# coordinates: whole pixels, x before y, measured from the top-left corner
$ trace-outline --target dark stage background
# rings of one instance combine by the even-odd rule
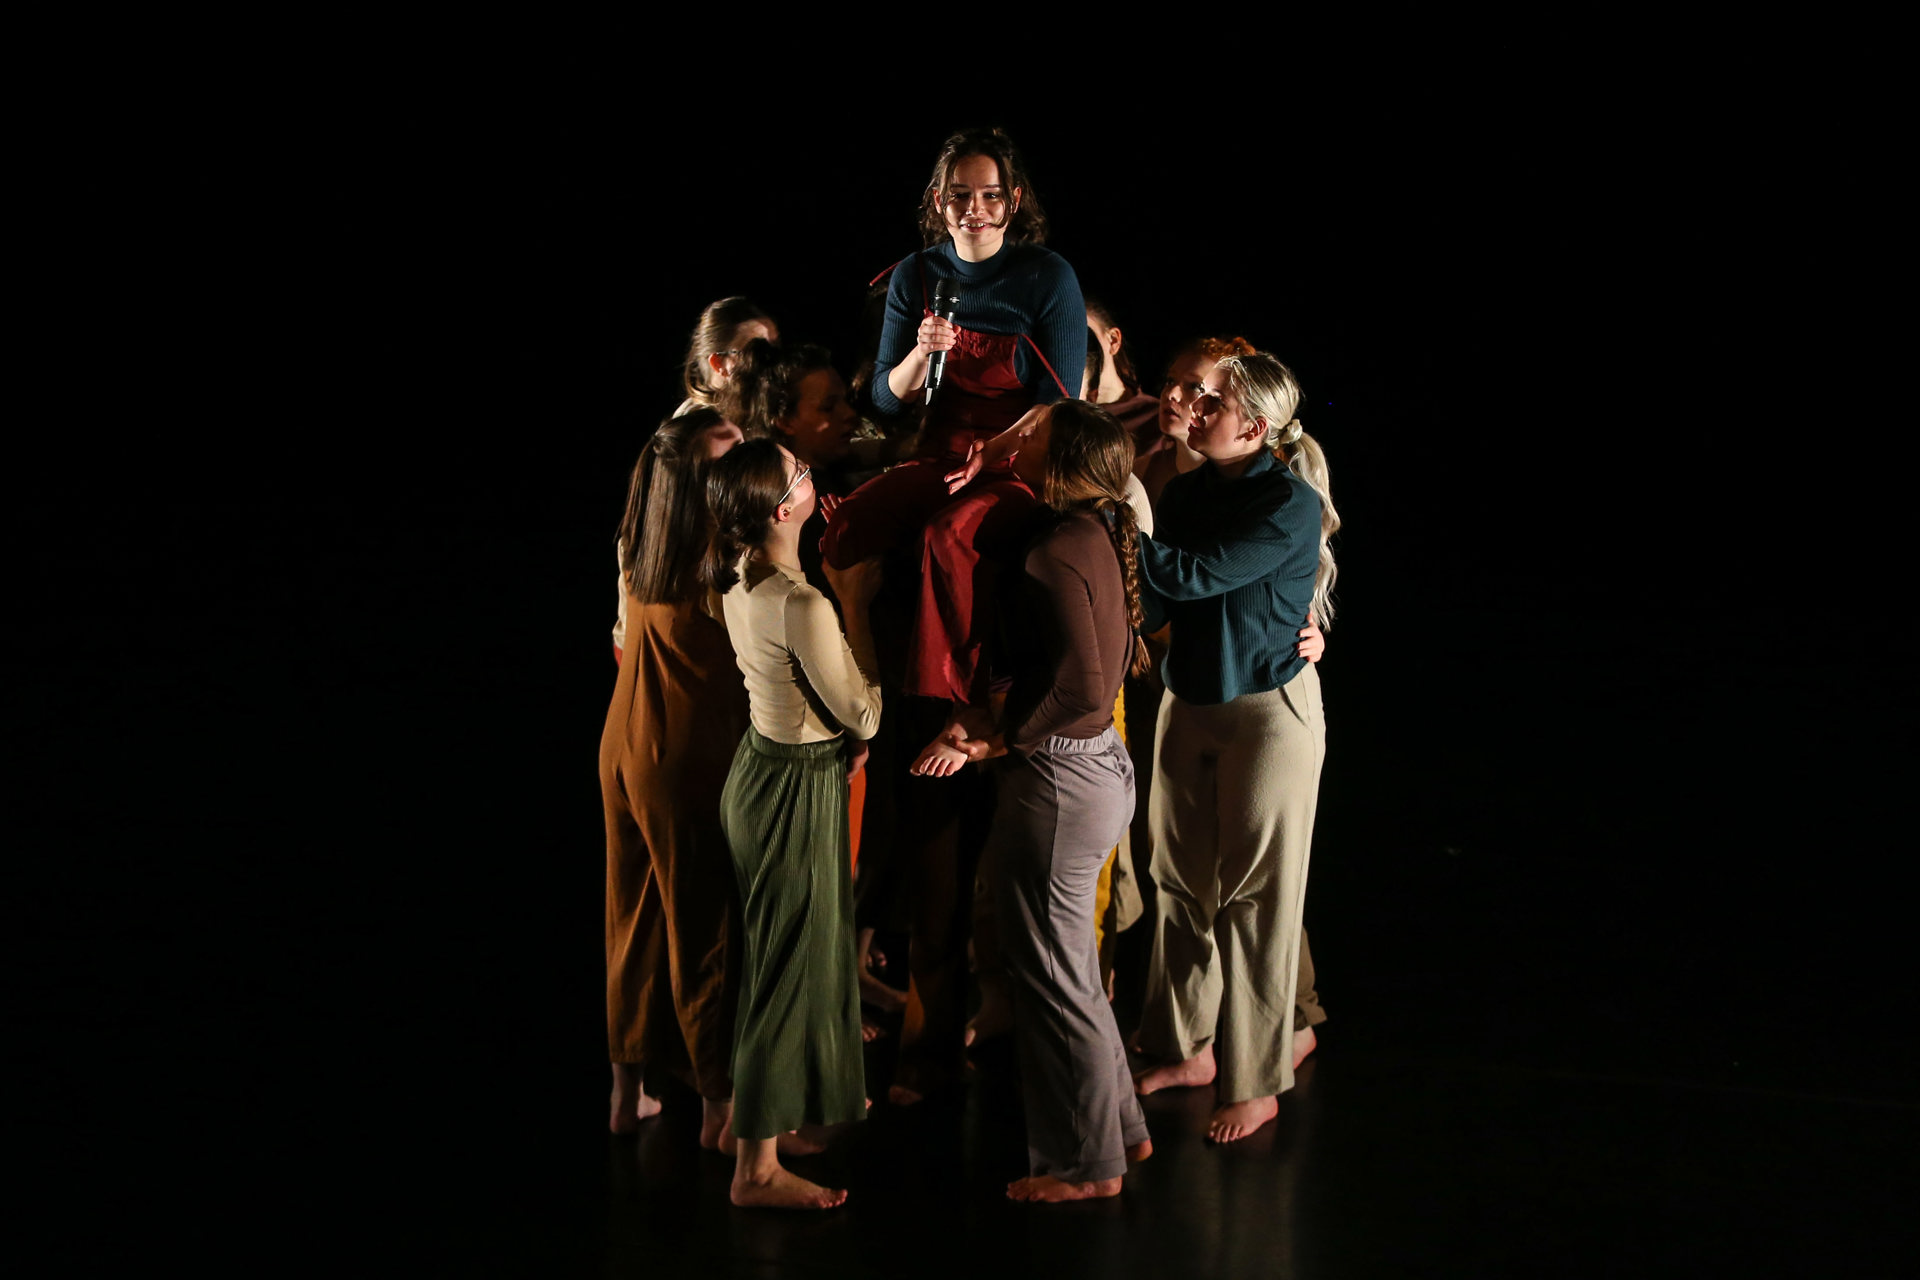
[[[1147,376],[1191,333],[1242,333],[1295,365],[1342,513],[1340,615],[1323,668],[1331,729],[1308,911],[1334,1053],[1512,1096],[1555,1086],[1625,1090],[1624,1129],[1579,1106],[1495,1134],[1463,1094],[1410,1122],[1424,1155],[1377,1151],[1383,1178],[1451,1180],[1446,1221],[1387,1219],[1369,1230],[1411,1260],[1527,1216],[1545,1253],[1651,1262],[1676,1240],[1698,1261],[1728,1240],[1807,1265],[1901,1232],[1917,1134],[1902,794],[1911,781],[1911,631],[1889,597],[1896,507],[1867,435],[1841,420],[1816,458],[1801,435],[1818,374],[1743,348],[1710,319],[1756,300],[1713,226],[1768,181],[1738,140],[1695,151],[1599,107],[1566,103],[1546,72],[1475,77],[1440,96],[1388,95],[1365,77],[1301,105],[1120,111],[1096,101],[882,110],[876,101],[684,103],[636,92],[326,95],[283,124],[202,138],[182,169],[264,137],[274,160],[258,191],[222,205],[236,260],[207,358],[236,379],[194,377],[231,430],[179,430],[15,487],[27,584],[62,602],[17,625],[27,660],[17,692],[30,847],[63,869],[58,890],[17,922],[43,966],[18,1014],[31,1061],[56,1077],[107,1045],[114,1101],[73,1080],[57,1181],[134,1216],[156,1180],[195,1208],[161,1215],[167,1238],[274,1264],[379,1248],[432,1259],[454,1252],[529,1275],[591,1270],[607,1233],[597,742],[612,682],[613,526],[644,433],[678,400],[674,367],[699,307],[732,292],[762,301],[790,339],[827,342],[848,370],[865,282],[916,246],[914,204],[949,127],[997,121],[1022,143],[1062,252],[1116,313]],[[94,520],[104,488],[146,499]],[[1805,1201],[1808,1184],[1840,1189],[1844,1212]],[[103,1226],[73,1247],[145,1241]],[[1474,1184],[1529,1183],[1527,1204]]]

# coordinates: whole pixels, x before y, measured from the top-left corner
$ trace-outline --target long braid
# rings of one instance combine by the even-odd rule
[[[1137,515],[1125,496],[1133,457],[1133,438],[1110,413],[1083,400],[1066,400],[1055,404],[1050,416],[1044,501],[1062,516],[1083,511],[1100,517],[1107,531],[1121,576],[1128,624],[1133,636],[1129,673],[1137,676],[1146,670],[1150,659],[1137,631],[1144,621],[1138,560],[1139,532]]]
[[[1145,618],[1141,602],[1138,551],[1138,517],[1131,504],[1122,497],[1109,496],[1101,500],[1110,540],[1113,544],[1121,572],[1128,624],[1133,634],[1128,674],[1137,677],[1144,674],[1150,664],[1150,658],[1139,630]]]

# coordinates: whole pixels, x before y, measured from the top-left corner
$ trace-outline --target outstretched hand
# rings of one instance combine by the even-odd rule
[[[970,443],[968,456],[963,466],[945,477],[950,494],[957,492],[976,477],[984,468],[1002,463],[1013,456],[1051,412],[1052,405],[1034,406],[1012,425],[983,444],[977,440]]]
[[[949,495],[956,493],[976,478],[984,467],[984,446],[981,440],[974,438],[969,443],[967,458],[960,468],[945,475]]]

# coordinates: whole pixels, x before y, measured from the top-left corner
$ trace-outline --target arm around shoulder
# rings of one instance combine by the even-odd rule
[[[1200,537],[1183,537],[1181,546],[1143,535],[1139,540],[1142,583],[1167,600],[1196,600],[1220,595],[1259,580],[1279,568],[1299,548],[1303,516],[1312,520],[1317,535],[1317,498],[1305,485],[1277,485],[1273,502],[1251,511],[1215,533]]]

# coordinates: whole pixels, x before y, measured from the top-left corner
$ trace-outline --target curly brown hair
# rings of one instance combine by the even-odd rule
[[[920,221],[925,247],[934,247],[950,236],[944,213],[944,203],[957,161],[972,156],[987,156],[997,164],[1003,189],[1010,195],[1019,191],[1018,205],[1007,218],[1006,241],[1043,244],[1049,223],[1018,151],[1006,132],[996,129],[965,129],[950,136],[943,145],[922,198]]]

